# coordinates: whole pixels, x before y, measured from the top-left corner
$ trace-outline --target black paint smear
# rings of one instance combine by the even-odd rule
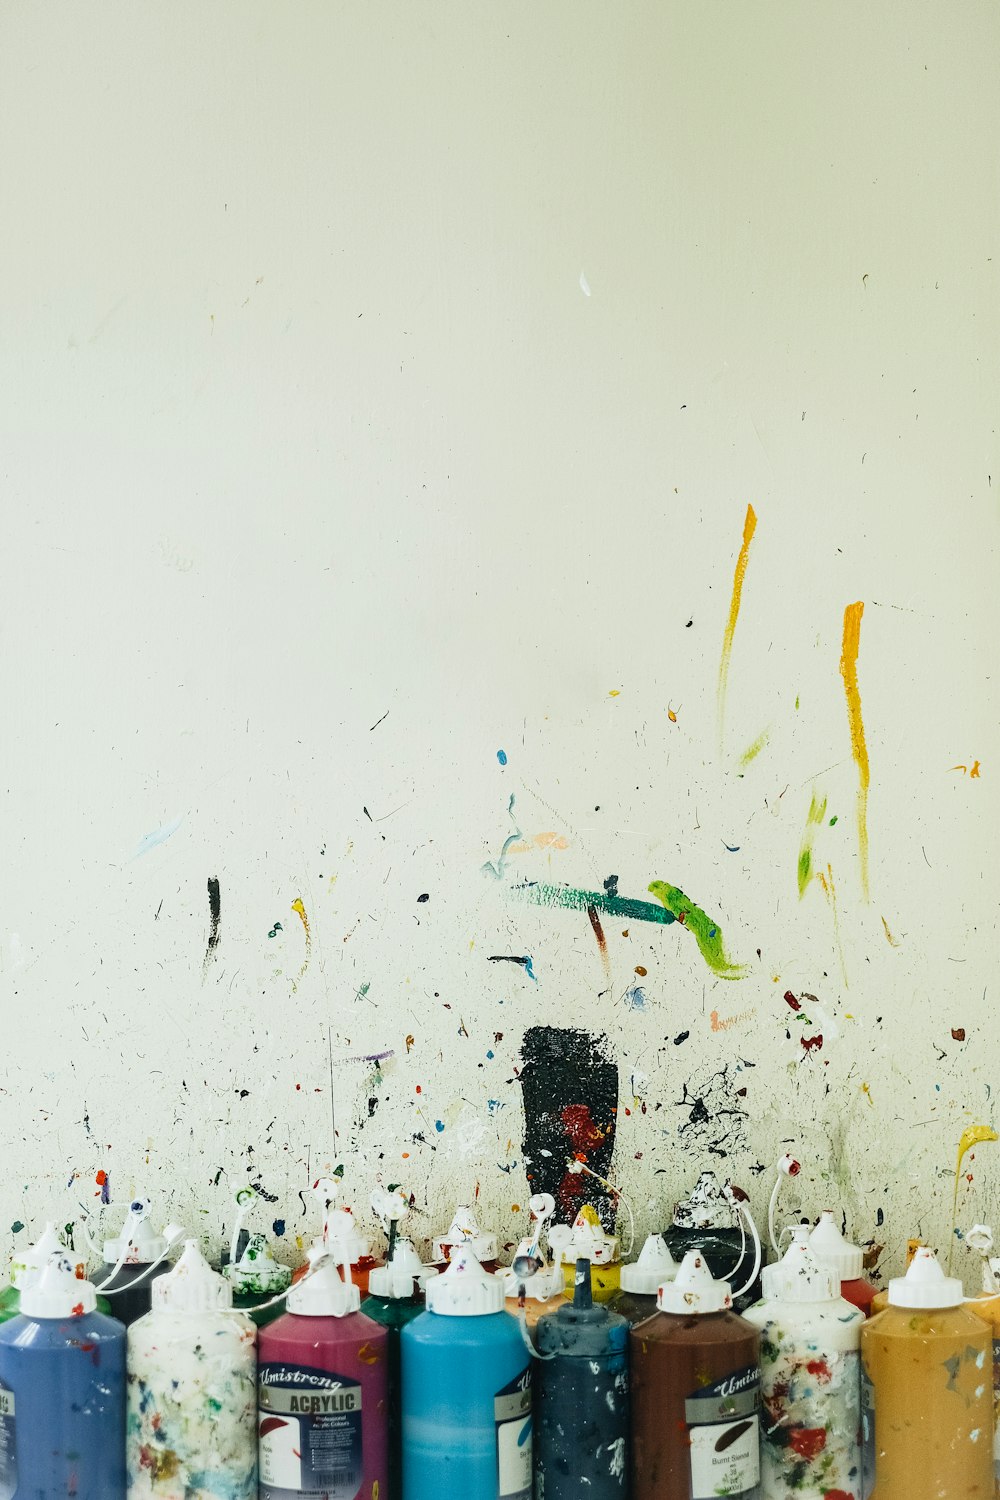
[[[676,1107],[685,1111],[685,1119],[678,1127],[678,1135],[685,1144],[691,1146],[699,1157],[707,1153],[723,1158],[743,1148],[745,1143],[747,1111],[744,1105],[745,1095],[736,1070],[730,1077],[731,1064],[727,1062],[723,1067],[695,1081],[682,1084],[682,1099],[674,1102]],[[745,1068],[754,1065],[743,1059],[741,1064]]]
[[[210,929],[203,966],[203,973],[207,971],[208,966],[215,954],[220,938],[221,897],[219,880],[215,877],[209,877],[207,882],[210,910]]]
[[[570,1223],[583,1203],[592,1203],[607,1230],[613,1230],[616,1214],[616,1199],[585,1173],[569,1173],[566,1160],[577,1157],[602,1177],[608,1178],[614,1149],[619,1084],[617,1064],[610,1055],[607,1038],[580,1030],[536,1025],[526,1030],[522,1046],[522,1069],[519,1076],[525,1112],[525,1130],[522,1149],[532,1193],[551,1193],[556,1201],[556,1221]]]
[[[676,1046],[681,1044],[688,1039],[690,1035],[690,1031],[683,1031],[674,1038],[674,1045]]]
[[[525,967],[532,962],[530,955],[492,955],[487,957],[489,962],[510,962]]]

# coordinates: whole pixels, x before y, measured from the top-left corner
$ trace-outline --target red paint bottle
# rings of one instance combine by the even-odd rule
[[[809,1237],[809,1247],[820,1262],[829,1268],[840,1281],[840,1296],[860,1309],[867,1317],[872,1315],[872,1302],[876,1295],[876,1287],[863,1276],[863,1250],[847,1240],[837,1227],[832,1210],[824,1210]]]

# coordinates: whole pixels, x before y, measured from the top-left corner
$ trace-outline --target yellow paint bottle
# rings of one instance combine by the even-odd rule
[[[606,1302],[616,1295],[620,1288],[620,1263],[618,1238],[605,1233],[596,1210],[590,1205],[583,1205],[571,1226],[556,1226],[550,1231],[549,1242],[558,1261],[563,1267],[564,1296],[572,1297],[574,1290],[576,1261],[584,1258],[590,1262],[592,1295],[594,1303]]]

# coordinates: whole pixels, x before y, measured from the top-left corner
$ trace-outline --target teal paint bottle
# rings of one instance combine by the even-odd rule
[[[573,1301],[539,1317],[535,1337],[540,1358],[534,1372],[535,1468],[537,1491],[546,1500],[577,1500],[584,1494],[591,1500],[624,1500],[628,1482],[628,1320],[592,1299],[591,1262],[583,1257],[577,1262]]]
[[[361,1311],[387,1330],[388,1500],[399,1500],[402,1490],[401,1353],[401,1334],[403,1329],[425,1311],[425,1286],[428,1279],[438,1274],[436,1268],[422,1265],[411,1240],[392,1234],[390,1258],[386,1265],[373,1269],[369,1275],[369,1296],[361,1303]]]
[[[427,1311],[404,1327],[401,1334],[402,1370],[403,1500],[532,1500],[532,1359],[517,1319],[504,1309],[504,1289],[500,1279],[485,1273],[468,1244],[452,1248],[448,1269],[427,1284]]]

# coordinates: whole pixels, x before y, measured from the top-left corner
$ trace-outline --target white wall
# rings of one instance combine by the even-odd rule
[[[428,1233],[478,1183],[484,1216],[509,1231],[526,1199],[516,1064],[523,1028],[540,1021],[607,1033],[623,1081],[615,1170],[646,1227],[695,1176],[710,1133],[678,1130],[685,1083],[710,1109],[745,1108],[729,1158],[716,1163],[762,1201],[781,1139],[809,1157],[806,1207],[843,1193],[852,1231],[896,1260],[907,1234],[947,1237],[956,1142],[965,1125],[993,1120],[996,1043],[997,597],[997,10],[985,2],[510,4],[7,3],[0,18],[2,596],[2,1237],[15,1222],[98,1211],[94,1173],[110,1171],[113,1226],[134,1190],[217,1236],[235,1186],[258,1174],[294,1235],[307,1175],[342,1159],[359,1210],[376,1169],[416,1191]],[[612,872],[627,897],[665,879],[718,919],[744,979],[717,980],[684,929],[606,920],[611,989],[586,914],[520,903],[508,888],[529,879],[598,891]],[[858,677],[870,764],[871,901],[861,895],[856,786],[840,662],[843,610],[864,601]],[[716,683],[746,505],[758,514],[732,655],[723,750],[717,747]],[[829,802],[814,857],[834,878],[837,920],[817,881],[797,894],[798,849],[813,792]],[[997,1214],[998,1148],[980,1148],[961,1218]],[[816,995],[824,1048],[806,1054],[784,991]],[[514,828],[567,845],[510,852],[502,881],[482,873]],[[205,970],[209,876],[221,882],[220,943]],[[538,982],[488,956],[531,954]],[[358,1056],[391,1049],[379,1084]],[[181,819],[171,837],[138,855],[145,835]],[[625,998],[641,965],[644,1010]]]

